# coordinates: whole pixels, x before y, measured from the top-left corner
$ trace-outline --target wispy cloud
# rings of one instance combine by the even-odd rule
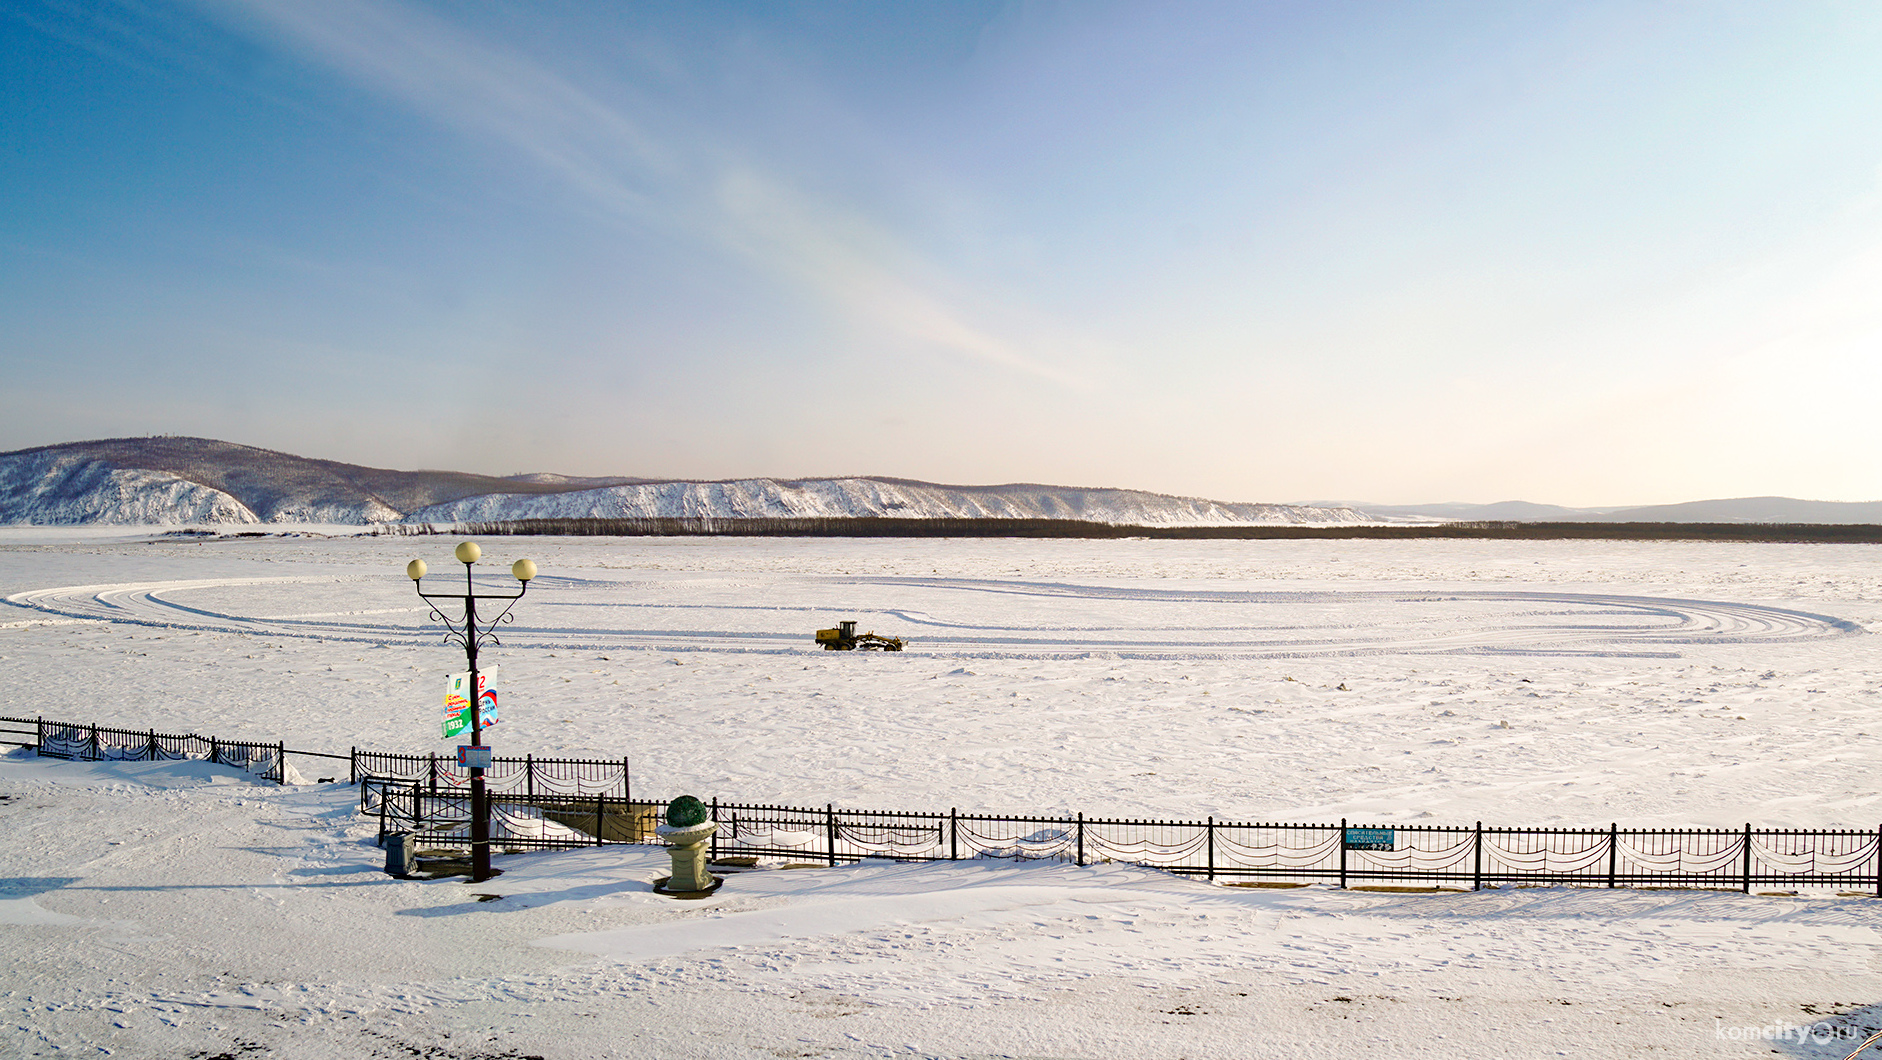
[[[201,0],[224,20],[324,66],[476,141],[499,146],[527,157],[606,215],[631,227],[672,227],[744,260],[759,271],[812,294],[849,320],[954,356],[1070,387],[1081,380],[1035,348],[975,321],[946,291],[949,287],[882,228],[850,209],[815,199],[753,160],[661,137],[622,104],[603,100],[534,58],[485,39],[425,11],[389,0]]]

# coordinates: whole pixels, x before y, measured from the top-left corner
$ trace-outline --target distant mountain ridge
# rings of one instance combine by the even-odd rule
[[[1574,508],[1520,501],[1508,501],[1485,504],[1446,503],[1423,505],[1386,506],[1361,503],[1345,504],[1376,522],[1506,521],[1517,522],[1767,523],[1773,524],[1882,525],[1882,501],[1858,502],[1817,501],[1778,497],[1751,497],[1707,500],[1670,504],[1598,508]]]
[[[626,477],[582,478],[543,473],[502,478],[447,471],[396,471],[307,458],[210,439],[155,437],[78,442],[0,453],[0,525],[176,525],[443,523],[550,518],[740,518],[855,517],[1072,519],[1147,526],[1309,524],[1354,524],[1367,520],[1348,508],[1223,502],[1130,490],[1023,484],[959,487],[892,478],[752,479],[713,482]]]

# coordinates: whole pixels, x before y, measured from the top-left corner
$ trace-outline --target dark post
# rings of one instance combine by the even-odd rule
[[[350,748],[349,755],[349,785],[358,784],[358,770],[357,766],[358,758],[358,750],[356,745]]]
[[[950,860],[958,860],[958,808],[951,808],[949,818],[949,853]],[[1878,862],[1878,895],[1882,895],[1882,860]],[[1882,859],[1882,829],[1878,829],[1878,858]]]
[[[35,754],[43,754],[46,741],[43,715],[37,715],[36,720],[36,735]],[[1882,881],[1882,871],[1879,871],[1878,878]]]
[[[1207,818],[1206,827],[1207,849],[1207,878],[1212,882],[1215,877],[1215,827],[1212,815]]]
[[[1473,891],[1480,891],[1482,887],[1482,860],[1483,830],[1481,821],[1477,821],[1475,828],[1473,850]]]
[[[533,760],[533,754],[528,754],[526,758],[526,794],[532,801],[535,796],[535,774]]]
[[[278,785],[284,786],[287,767],[284,742],[278,742],[276,746],[277,756],[276,778]]]
[[[96,760],[100,757],[98,731],[98,727],[95,721],[91,724],[91,730],[89,744],[89,756],[90,760]]]
[[[407,566],[407,576],[413,580],[417,594],[428,602],[439,599],[461,601],[463,609],[462,625],[456,625],[433,603],[431,617],[447,626],[447,641],[455,641],[465,648],[469,674],[468,694],[470,713],[471,747],[483,747],[479,680],[478,649],[486,638],[495,643],[494,627],[508,618],[510,607],[526,593],[529,580],[537,575],[533,561],[519,560],[512,567],[512,573],[523,586],[517,594],[476,594],[471,567],[481,558],[481,549],[473,542],[465,541],[458,546],[453,555],[465,565],[466,586],[462,594],[424,594],[421,580],[427,570],[423,561],[415,560]],[[490,866],[490,809],[484,770],[480,764],[469,768],[470,775],[472,880],[479,883],[497,874]],[[477,599],[509,601],[503,610],[480,629],[476,609]],[[600,839],[600,814],[597,810],[597,843]]]
[[[431,752],[427,754],[428,772],[428,788],[435,793],[437,789],[437,757],[435,752]]]
[[[473,766],[470,771],[472,881],[482,881],[491,878],[489,858],[489,813],[486,798],[484,772],[481,767]],[[481,700],[477,654],[477,637],[466,637],[466,647],[469,672],[468,697],[470,701],[472,746],[482,746],[480,710]],[[475,597],[472,581],[471,564],[465,565],[466,585],[464,600],[466,629],[474,631],[476,626]],[[600,815],[597,811],[597,843],[599,843]]]
[[[382,783],[379,793],[380,798],[379,811],[379,842],[383,846],[386,831],[386,819],[389,799],[386,787]]]
[[[596,798],[595,815],[595,845],[599,846],[603,844],[604,816],[604,805],[605,795],[598,794]],[[487,829],[488,825],[486,820],[486,844],[487,842]]]
[[[1618,843],[1617,823],[1611,823],[1609,835],[1609,843],[1607,877],[1607,886],[1613,889],[1616,885],[1616,874]]]
[[[1748,821],[1744,827],[1743,835],[1742,866],[1742,892],[1749,894],[1751,885],[1752,839],[1752,826]]]
[[[1339,862],[1339,888],[1344,889],[1347,883],[1347,850],[1346,837],[1347,821],[1343,818],[1340,825],[1339,842],[1340,855]]]
[[[833,868],[837,863],[836,847],[837,837],[837,826],[832,803],[826,805],[826,824],[828,836],[828,862]]]
[[[149,761],[154,761],[158,760],[158,751],[156,734],[153,728],[148,731],[147,744],[146,750],[144,756],[144,760]]]
[[[710,860],[715,861],[719,860],[719,833],[715,828],[710,841],[709,856]],[[718,799],[715,795],[712,804],[711,819],[716,823],[719,819]],[[630,803],[630,815],[633,810]]]
[[[1077,814],[1076,831],[1076,864],[1082,867],[1084,863],[1084,821],[1082,812]]]
[[[217,737],[212,736],[209,738],[210,746],[210,760],[211,764],[220,764],[219,741]]]

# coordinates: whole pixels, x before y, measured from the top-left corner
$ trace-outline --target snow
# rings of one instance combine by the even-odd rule
[[[0,455],[0,524],[14,523],[146,525],[156,523],[236,524],[257,522],[256,517],[235,498],[220,490],[161,471],[113,467],[100,460],[77,459],[56,452],[32,451]]]
[[[234,525],[428,523],[539,518],[751,518],[868,516],[906,518],[1060,518],[1140,525],[1230,525],[1364,522],[1366,518],[1348,508],[1224,502],[1131,490],[1022,484],[959,486],[874,478],[784,480],[765,478],[718,482],[583,479],[543,473],[495,479],[441,472],[400,472],[313,460],[209,439],[164,437],[100,440],[0,454],[0,524]]]
[[[670,482],[632,483],[550,495],[490,494],[460,499],[416,510],[407,517],[412,522],[452,523],[540,518],[806,518],[829,517],[1077,519],[1129,525],[1185,526],[1364,522],[1364,517],[1349,508],[1227,503],[1126,490],[1044,486],[972,487],[862,478],[786,481],[766,478],[719,482]]]
[[[1869,897],[1517,888],[1446,894],[1226,887],[1129,866],[987,861],[734,871],[712,898],[675,902],[650,890],[669,864],[659,847],[506,856],[494,881],[393,881],[346,784],[275,787],[203,762],[58,762],[0,756],[0,1018],[17,1055],[580,1057],[1770,1056],[1839,1058],[1881,1022],[1882,904]],[[494,590],[511,559],[530,554],[544,570],[500,634],[501,752],[633,757],[637,793],[866,808],[1430,823],[1876,827],[1877,687],[1867,632],[1882,623],[1882,578],[1865,547],[1521,542],[1171,542],[499,539],[484,542]],[[269,741],[304,750],[433,750],[443,680],[463,659],[427,629],[401,568],[415,554],[433,562],[430,592],[448,587],[448,538],[165,542],[0,535],[0,713]],[[810,632],[841,617],[911,641],[901,654],[820,653]],[[289,756],[305,778],[333,774],[333,762]]]

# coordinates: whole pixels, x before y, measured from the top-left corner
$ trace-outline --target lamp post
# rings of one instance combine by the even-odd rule
[[[469,672],[468,695],[472,746],[482,747],[481,691],[479,687],[478,651],[482,643],[500,644],[493,630],[503,621],[513,621],[509,611],[526,592],[529,581],[537,575],[536,565],[530,559],[519,559],[510,570],[522,587],[516,594],[477,594],[472,583],[472,567],[481,557],[481,548],[473,541],[464,541],[455,548],[454,557],[465,566],[465,590],[461,593],[424,593],[421,582],[428,569],[423,560],[413,559],[405,570],[419,596],[431,605],[430,617],[446,626],[445,642],[461,644],[465,648]],[[471,804],[472,881],[481,882],[495,875],[490,865],[490,821],[483,766],[470,766]],[[494,618],[479,623],[477,600],[510,601]],[[439,600],[461,601],[464,618],[456,623],[440,609]]]

